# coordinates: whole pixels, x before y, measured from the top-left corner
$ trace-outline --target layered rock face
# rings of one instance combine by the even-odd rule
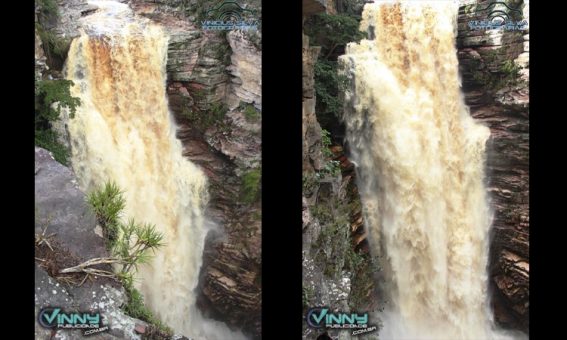
[[[303,172],[310,172],[320,170],[323,162],[321,150],[321,128],[317,120],[315,112],[315,106],[316,102],[315,98],[314,81],[314,64],[317,60],[320,49],[320,47],[309,46],[309,37],[303,34],[303,48],[302,55],[303,65],[302,72],[303,86],[302,127],[303,149]]]
[[[185,156],[202,168],[208,177],[210,200],[207,213],[213,232],[207,237],[199,287],[202,293],[197,302],[206,315],[225,322],[232,327],[242,330],[257,339],[261,332],[261,206],[259,197],[261,152],[261,31],[207,31],[201,29],[200,24],[205,12],[219,3],[211,0],[127,0],[136,13],[161,24],[169,34],[167,71],[168,75],[167,92],[170,107],[178,123],[178,136],[183,142]],[[59,18],[47,25],[60,38],[71,39],[79,35],[77,20],[97,10],[95,6],[88,5],[85,0],[67,0],[59,2]],[[257,0],[238,1],[243,8],[255,11],[259,19],[261,13],[261,2]],[[255,188],[250,195],[250,180]],[[36,62],[38,70],[43,66]]]
[[[469,26],[470,20],[486,20],[486,12],[481,11],[492,3],[490,1],[462,1],[458,18],[459,27],[457,44],[465,99],[471,110],[472,116],[489,127],[491,131],[488,150],[487,172],[494,216],[493,225],[489,273],[491,280],[496,321],[506,327],[516,328],[527,331],[529,327],[529,84],[529,31],[483,30],[472,30]],[[523,14],[515,18],[529,21],[528,1],[509,1],[511,9],[519,8]]]

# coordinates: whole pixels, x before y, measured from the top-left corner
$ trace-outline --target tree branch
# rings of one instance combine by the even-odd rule
[[[60,274],[71,273],[84,273],[101,276],[111,277],[115,277],[115,274],[111,271],[104,270],[93,268],[89,268],[96,265],[105,264],[123,263],[123,260],[115,258],[106,257],[104,258],[97,258],[91,259],[76,266],[63,269],[59,271]]]

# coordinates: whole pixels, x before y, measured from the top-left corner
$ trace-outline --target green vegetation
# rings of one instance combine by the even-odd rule
[[[307,20],[305,26],[305,32],[310,38],[310,44],[314,46],[321,46],[321,52],[314,66],[314,70],[316,101],[316,113],[318,120],[323,127],[330,127],[337,124],[337,119],[342,116],[343,106],[341,93],[345,90],[347,83],[347,77],[338,73],[338,56],[344,53],[345,45],[351,42],[357,42],[366,37],[366,33],[359,30],[361,4],[345,2],[338,5],[337,7],[341,13],[336,15],[322,14],[315,15]]]
[[[323,155],[327,160],[323,167],[320,171],[303,175],[303,192],[306,196],[310,196],[318,187],[321,180],[327,176],[335,177],[341,174],[340,162],[332,159],[333,155],[334,156],[330,148],[332,144],[330,132],[322,128],[321,151]]]
[[[355,251],[353,247],[350,247],[345,255],[345,268],[346,268],[351,271],[356,271],[365,260],[365,258],[360,254]]]
[[[108,242],[109,249],[113,249],[116,245],[118,234],[120,227],[120,218],[125,205],[125,200],[123,197],[123,193],[115,183],[111,182],[108,182],[101,188],[96,189],[87,195],[87,200],[94,212],[98,221],[103,229]]]
[[[44,126],[48,122],[52,122],[59,118],[62,108],[68,108],[70,118],[73,118],[77,108],[80,104],[80,100],[78,98],[71,96],[70,89],[74,84],[71,80],[59,79],[57,80],[41,80],[36,82],[35,87],[35,117],[36,129],[39,125]]]
[[[315,63],[314,68],[315,83],[314,86],[316,93],[317,112],[323,113],[322,118],[325,122],[331,119],[338,118],[342,115],[343,105],[340,94],[346,88],[347,80],[346,76],[338,74],[338,61],[320,60]]]
[[[58,18],[59,16],[58,6],[57,5],[56,0],[36,0],[36,6],[39,10],[38,12],[40,21],[41,20],[46,20],[52,18]]]
[[[226,36],[227,32],[226,30],[221,30],[216,32],[221,40],[217,42],[214,42],[211,48],[214,54],[213,55],[214,58],[222,62],[222,64],[226,66],[230,65],[231,61],[231,48]]]
[[[128,299],[128,303],[123,308],[124,312],[129,316],[148,322],[150,326],[148,339],[152,338],[150,334],[154,335],[154,338],[169,339],[173,336],[173,330],[156,317],[153,314],[145,305],[142,294],[135,288],[133,278],[130,274],[126,276],[123,276],[121,280],[126,292]]]
[[[65,60],[71,44],[71,39],[62,38],[57,36],[51,31],[45,30],[38,25],[36,25],[38,33],[42,42],[43,49],[45,53],[50,66],[56,66],[56,69],[61,69]]]
[[[208,123],[212,123],[216,121],[222,120],[225,116],[228,110],[228,109],[225,104],[220,102],[216,102],[211,105],[207,113],[208,113],[208,118],[209,120],[205,122]]]
[[[60,143],[57,138],[58,138],[57,134],[53,130],[48,129],[44,130],[35,130],[35,145],[39,147],[43,148],[51,152],[55,160],[64,165],[68,165],[68,160],[70,156],[70,153],[67,147]]]
[[[125,223],[121,221],[126,202],[123,196],[124,192],[113,182],[108,181],[103,186],[98,188],[87,195],[87,201],[95,214],[97,220],[101,225],[105,234],[109,248],[115,257],[120,259],[122,266],[120,275],[127,275],[140,264],[147,263],[150,258],[149,251],[153,252],[162,246],[163,235],[156,231],[155,225],[149,224],[140,224],[131,218]]]
[[[322,145],[322,151],[325,157],[329,158],[333,156],[332,151],[331,153],[330,146],[332,145],[332,141],[330,136],[330,132],[324,129],[323,128],[321,133],[322,137],[321,139]]]
[[[338,48],[344,49],[345,45],[351,42],[357,42],[366,37],[366,33],[360,31],[359,28],[360,17],[348,14],[339,14],[335,15],[327,14],[318,14],[307,20],[305,28],[306,34],[312,38],[311,45],[317,46],[321,46],[323,59],[328,60],[334,55],[336,61],[336,56],[339,55]]]
[[[107,240],[107,244],[112,254],[122,264],[117,276],[125,288],[128,298],[128,302],[123,308],[128,315],[145,321],[153,325],[149,330],[155,336],[166,338],[173,335],[172,330],[155,317],[144,304],[143,297],[139,291],[134,288],[134,276],[139,264],[147,263],[151,258],[150,253],[155,251],[164,245],[163,240],[163,235],[157,231],[154,225],[137,223],[134,219],[129,219],[125,224],[121,219],[125,203],[122,190],[114,182],[108,182],[88,194],[87,201],[94,212],[98,221],[102,226]]]
[[[321,195],[316,204],[310,208],[311,215],[317,219],[322,228],[317,239],[312,245],[312,253],[317,265],[328,278],[335,279],[341,276],[343,271],[349,272],[352,284],[348,302],[350,307],[354,309],[368,309],[372,301],[371,295],[375,287],[376,273],[380,270],[377,260],[369,255],[356,251],[352,243],[350,220],[351,215],[360,204],[360,199],[356,193],[349,189],[346,197],[342,200],[335,196]],[[309,294],[304,291],[304,304]]]
[[[500,72],[504,74],[506,78],[507,77],[511,79],[515,79],[518,77],[520,69],[519,67],[514,61],[510,60],[506,60],[501,66],[500,68]]]
[[[325,158],[329,159],[322,169],[319,173],[319,178],[325,177],[323,176],[328,175],[335,177],[341,174],[340,161],[332,160],[333,154],[330,148],[332,144],[330,132],[322,128],[322,152]]]
[[[68,165],[69,151],[66,146],[59,142],[57,133],[52,128],[52,122],[58,120],[63,108],[69,109],[69,117],[73,118],[77,107],[81,104],[78,98],[71,96],[70,89],[73,85],[72,81],[60,79],[54,80],[37,80],[35,84],[35,145],[51,151],[55,159],[62,164]],[[66,56],[71,40],[58,38],[54,33],[44,29],[42,25],[57,18],[59,15],[57,4],[55,0],[36,0],[36,6],[38,17],[38,22],[36,22],[36,29],[42,42],[43,48],[46,55],[49,66],[54,70],[54,59],[61,66]]]
[[[192,108],[184,105],[184,108],[181,115],[188,119],[190,122],[203,131],[210,127],[214,125],[221,127],[223,126],[223,121],[228,109],[222,102],[216,102],[212,104],[205,110],[199,110],[196,104]]]
[[[242,201],[248,204],[254,203],[260,198],[261,190],[261,169],[257,168],[249,171],[245,173],[242,177],[241,188],[241,197]]]
[[[243,113],[246,120],[247,121],[251,123],[258,122],[261,117],[261,115],[259,111],[251,104],[247,104],[244,108]]]
[[[146,263],[150,260],[149,251],[154,252],[163,245],[163,234],[157,232],[155,226],[151,224],[138,224],[133,219],[129,219],[127,223],[119,223],[120,232],[114,246],[113,251],[123,262],[122,273],[129,273],[133,267],[137,270],[137,265]]]
[[[323,201],[312,207],[311,208],[311,214],[318,220],[321,225],[321,231],[317,240],[312,244],[312,248],[316,251],[314,258],[317,264],[322,268],[325,275],[331,278],[336,278],[343,269],[349,269],[346,255],[352,247],[350,240],[349,213],[345,208],[335,197],[331,197],[329,201]]]
[[[73,84],[72,81],[61,79],[57,80],[40,80],[35,82],[35,145],[46,149],[52,152],[55,159],[62,164],[67,165],[69,154],[69,150],[59,142],[57,134],[51,127],[53,122],[59,119],[63,108],[69,109],[69,117],[73,119],[77,107],[81,104],[78,98],[71,96],[70,89]]]
[[[314,172],[313,172],[311,173],[304,173],[302,178],[303,194],[308,197],[315,192],[319,185],[319,179],[320,181],[319,174]]]
[[[365,0],[335,0],[335,4],[337,12],[344,14],[352,15],[353,16],[358,17],[361,15],[363,7],[365,3]]]
[[[518,85],[521,81],[519,72],[521,68],[512,60],[509,59],[502,61],[497,50],[492,50],[482,55],[482,60],[474,59],[470,65],[473,79],[477,84],[485,86],[490,91],[495,92],[505,87]],[[481,66],[484,62],[485,65],[499,65],[498,69],[494,71],[486,67],[482,68]]]
[[[375,287],[376,273],[381,270],[378,264],[378,259],[370,256],[368,254],[362,255],[357,254],[360,260],[356,267],[354,267],[353,272],[354,272],[352,280],[351,293],[349,296],[349,306],[354,309],[367,309],[370,301],[371,301],[370,296]]]

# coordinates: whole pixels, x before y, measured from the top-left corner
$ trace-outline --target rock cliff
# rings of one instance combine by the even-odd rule
[[[345,155],[340,145],[331,145],[328,133],[322,129],[317,117],[314,68],[320,53],[321,47],[311,46],[309,37],[303,33],[302,64],[303,92],[302,100],[303,174],[302,248],[303,268],[303,310],[305,314],[310,307],[327,306],[335,310],[357,310],[374,311],[377,306],[373,279],[375,272],[367,253],[360,201],[356,186],[354,168]],[[335,14],[334,1],[303,0],[303,16],[304,22],[309,16],[319,13]],[[322,332],[309,327],[304,322],[303,339],[316,339]],[[340,339],[350,339],[348,332],[329,330],[327,334]],[[370,313],[370,325],[380,324],[375,313]]]
[[[486,20],[486,14],[481,10],[490,5],[490,1],[481,0],[477,1],[462,1],[458,16],[458,38],[457,42],[464,95],[473,117],[487,125],[491,130],[492,135],[489,143],[487,164],[488,184],[494,213],[489,271],[493,293],[492,297],[496,320],[503,326],[527,331],[529,327],[529,30],[519,31],[495,30],[472,30],[469,26],[470,20]],[[509,1],[511,7],[520,9],[522,13],[516,20],[527,20],[529,28],[529,1]]]
[[[140,339],[141,335],[135,332],[136,327],[145,329],[145,322],[127,316],[121,308],[127,299],[124,288],[116,281],[95,276],[90,276],[80,285],[83,275],[60,276],[59,270],[71,267],[90,259],[109,256],[101,228],[85,202],[85,195],[79,189],[72,171],[54,160],[51,154],[46,150],[35,147],[35,225],[36,243],[35,256],[36,260],[35,271],[35,311],[37,316],[43,307],[60,307],[66,311],[76,311],[97,310],[101,313],[102,323],[109,326],[110,331],[95,335],[95,339]],[[81,337],[81,330],[57,330],[53,331],[43,328],[36,321],[35,328],[36,339],[53,337],[62,338],[69,336],[76,338]]]

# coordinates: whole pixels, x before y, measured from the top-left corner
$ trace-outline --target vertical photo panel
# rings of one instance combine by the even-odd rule
[[[261,275],[261,194],[262,65],[261,0],[131,1],[35,0],[35,339],[62,338],[143,339],[261,339],[262,284]]]
[[[303,0],[303,279],[303,339],[528,339],[529,327],[529,1],[440,0],[416,1]]]

